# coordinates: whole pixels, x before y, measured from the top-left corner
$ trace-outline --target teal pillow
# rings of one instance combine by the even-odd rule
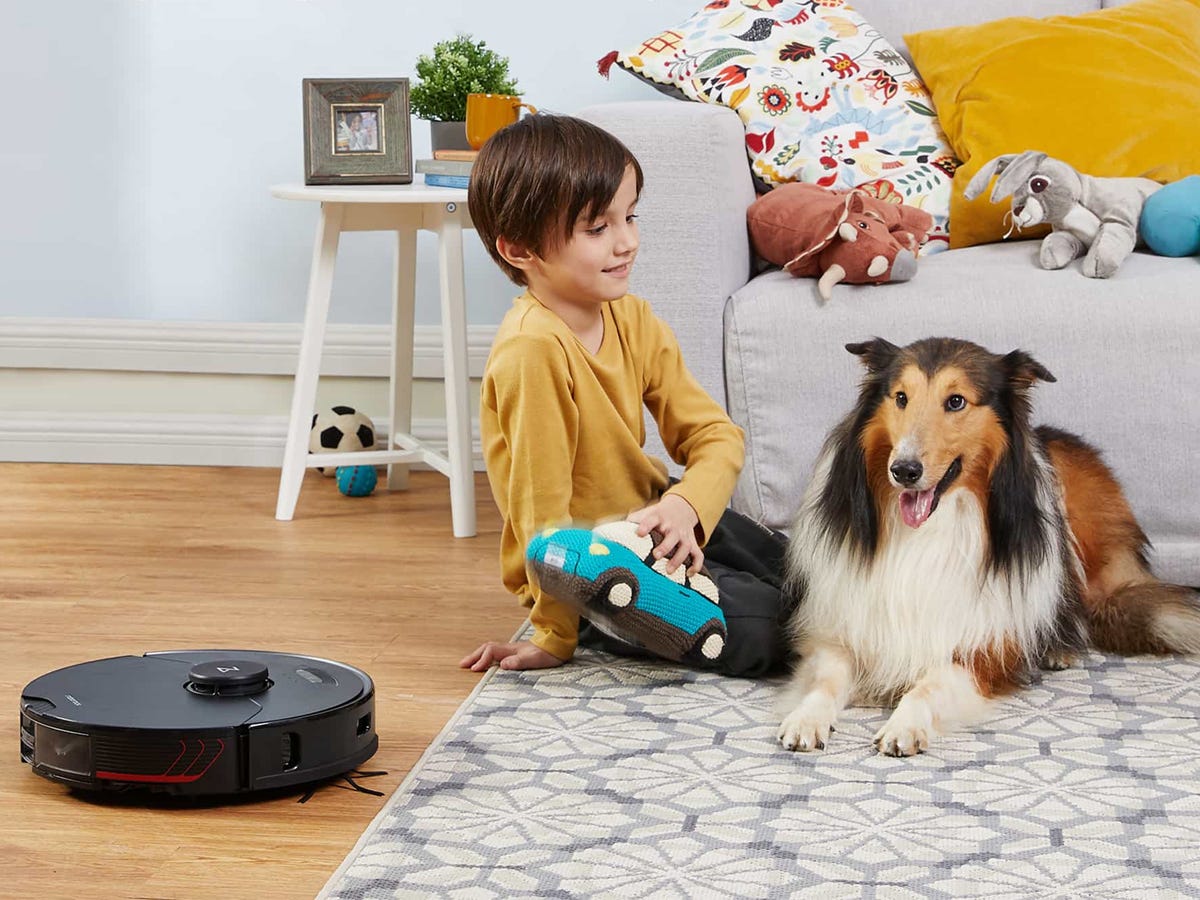
[[[1140,235],[1150,250],[1162,256],[1179,257],[1194,255],[1200,252],[1200,175],[1191,175],[1178,181],[1167,184],[1150,196],[1145,202],[1139,224]]]

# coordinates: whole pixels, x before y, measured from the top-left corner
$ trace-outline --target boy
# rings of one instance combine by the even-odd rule
[[[705,541],[729,634],[723,652],[710,667],[733,674],[754,675],[777,667],[788,655],[781,618],[790,612],[779,586],[784,544],[779,535],[725,511],[743,462],[743,434],[689,374],[673,335],[643,300],[626,293],[639,242],[635,210],[643,182],[638,161],[615,137],[584,121],[566,116],[533,115],[501,130],[483,147],[473,169],[468,205],[476,230],[496,262],[524,290],[500,325],[485,371],[481,399],[481,430],[489,480],[503,519],[501,562],[504,585],[531,608],[532,639],[513,643],[487,642],[460,663],[474,670],[547,668],[569,661],[579,640],[637,656],[639,650],[581,621],[576,607],[546,593],[526,575],[525,548],[541,528],[622,516],[637,524],[637,535],[655,534],[654,556],[672,574],[682,565],[690,576],[700,569]],[[649,408],[671,456],[686,467],[681,480],[672,483],[662,463],[644,454],[643,404]],[[733,563],[724,567],[715,547]]]

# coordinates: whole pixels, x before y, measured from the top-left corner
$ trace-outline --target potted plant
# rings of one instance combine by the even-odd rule
[[[410,88],[410,104],[413,114],[430,122],[433,149],[470,149],[465,133],[466,97],[472,93],[517,94],[517,83],[509,71],[509,59],[488,48],[484,41],[474,41],[468,34],[460,34],[454,38],[436,43],[431,55],[421,54],[416,63],[417,82]]]

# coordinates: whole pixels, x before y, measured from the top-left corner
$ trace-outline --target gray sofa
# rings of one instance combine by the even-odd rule
[[[675,331],[692,372],[746,432],[746,463],[734,499],[735,508],[771,526],[787,529],[826,432],[853,403],[860,374],[859,362],[842,347],[876,334],[899,344],[933,335],[964,337],[999,352],[1023,347],[1059,379],[1036,389],[1035,420],[1077,432],[1104,451],[1154,546],[1153,566],[1161,578],[1200,586],[1200,421],[1200,258],[1169,259],[1138,252],[1109,280],[1087,279],[1075,265],[1055,273],[1037,267],[1035,241],[1017,241],[949,251],[921,260],[913,281],[879,287],[838,285],[832,303],[821,305],[812,282],[773,270],[756,275],[744,215],[754,196],[739,117],[724,107],[662,99],[592,106],[580,114],[620,137],[638,157],[647,179],[639,210],[642,244],[631,290],[647,298]],[[1102,4],[1077,0],[985,0],[970,4],[947,0],[863,0],[854,5],[901,50],[903,33],[1006,16],[1083,12]]]

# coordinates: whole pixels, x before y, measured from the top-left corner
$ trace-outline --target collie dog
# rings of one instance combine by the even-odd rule
[[[842,709],[853,700],[897,705],[873,741],[879,751],[896,757],[920,753],[936,735],[982,718],[989,700],[1027,682],[1037,666],[1062,669],[1090,644],[1117,653],[1200,652],[1200,600],[1191,589],[1159,582],[1147,568],[1148,543],[1117,482],[1095,449],[1066,431],[1030,425],[1030,390],[1037,381],[1055,382],[1050,372],[1022,350],[999,356],[965,340],[925,339],[902,348],[879,339],[846,346],[866,364],[858,402],[826,440],[792,532],[788,553],[788,581],[801,598],[793,628],[800,663],[792,679],[778,738],[789,751],[823,749]]]

